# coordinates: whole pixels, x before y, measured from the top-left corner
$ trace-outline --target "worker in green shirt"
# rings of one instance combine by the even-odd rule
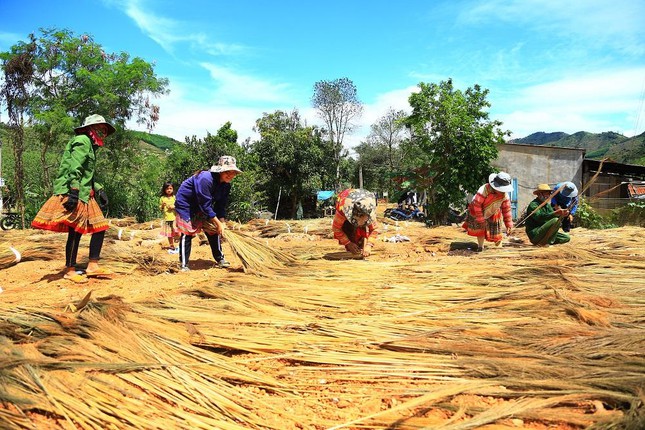
[[[57,175],[53,185],[53,196],[46,201],[32,222],[32,227],[45,230],[68,233],[66,248],[66,266],[64,278],[76,283],[88,282],[88,277],[110,277],[113,273],[109,270],[98,265],[105,233],[109,226],[102,212],[107,207],[108,199],[103,187],[94,180],[96,152],[104,143],[104,139],[116,130],[101,116],[97,114],[88,116],[80,127],[75,128],[75,135],[66,145]],[[76,269],[76,261],[79,244],[83,234],[91,234],[89,249],[89,260],[85,273]]]
[[[570,242],[570,235],[559,231],[560,225],[562,218],[569,215],[569,211],[565,208],[553,209],[547,200],[551,197],[552,189],[548,184],[540,184],[533,193],[537,196],[528,206],[526,213],[530,215],[527,219],[525,225],[527,234],[532,244],[536,245],[559,244]]]

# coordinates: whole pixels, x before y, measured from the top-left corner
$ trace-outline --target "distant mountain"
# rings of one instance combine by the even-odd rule
[[[513,139],[508,142],[509,143],[575,148],[581,148],[586,150],[585,158],[600,160],[604,158],[609,158],[616,162],[630,164],[645,165],[645,133],[629,138],[616,132],[590,133],[581,131],[570,135],[563,132],[537,132],[523,138]]]
[[[526,137],[512,140],[508,143],[530,144],[535,145],[553,145],[553,142],[557,142],[564,137],[570,136],[566,133],[562,132],[554,132],[550,133],[542,132],[536,132]]]

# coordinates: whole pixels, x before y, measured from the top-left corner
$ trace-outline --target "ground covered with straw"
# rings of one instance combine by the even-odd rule
[[[574,229],[570,244],[548,247],[532,247],[522,231],[516,231],[498,248],[491,245],[481,253],[471,251],[477,245],[457,225],[429,228],[417,223],[382,221],[380,240],[367,260],[351,258],[330,236],[331,218],[288,222],[259,220],[243,225],[231,224],[224,247],[231,269],[215,268],[207,246],[193,245],[192,271],[177,272],[177,257],[161,248],[168,242],[158,237],[158,223],[136,224],[131,220],[114,220],[103,250],[103,264],[117,272],[113,279],[92,279],[86,284],[74,284],[62,278],[64,235],[29,230],[0,232],[0,429],[476,429],[645,429],[645,230],[633,227],[599,231]],[[78,261],[86,261],[89,238],[84,236]]]

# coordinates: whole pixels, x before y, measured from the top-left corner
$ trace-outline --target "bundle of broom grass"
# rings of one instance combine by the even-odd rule
[[[7,243],[0,244],[0,269],[4,269],[19,263],[20,261],[39,260],[51,260],[58,257],[57,254],[61,252],[61,247],[55,243],[33,242],[29,243],[19,243],[14,246]]]
[[[294,256],[290,254],[270,247],[248,235],[239,231],[227,229],[223,233],[223,237],[229,244],[232,250],[242,262],[244,272],[252,271],[259,273],[281,267],[287,264],[292,263],[296,260]]]

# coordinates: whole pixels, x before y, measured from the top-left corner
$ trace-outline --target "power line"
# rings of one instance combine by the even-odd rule
[[[635,121],[634,130],[634,136],[638,135],[640,124],[642,117],[641,118],[641,113],[644,109],[645,101],[645,79],[644,79],[641,93],[640,98],[639,107],[638,107]]]

